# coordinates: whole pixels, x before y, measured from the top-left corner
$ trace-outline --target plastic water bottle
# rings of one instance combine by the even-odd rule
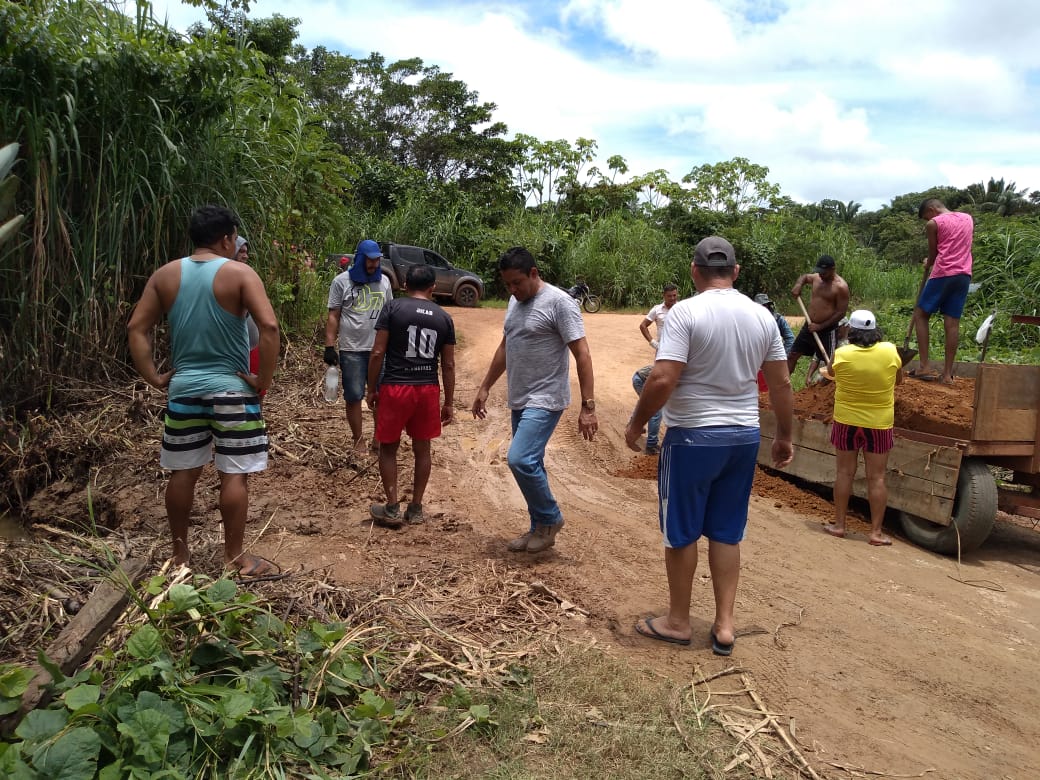
[[[340,395],[340,369],[336,366],[329,366],[324,376],[324,398],[326,402],[333,403],[337,401]]]

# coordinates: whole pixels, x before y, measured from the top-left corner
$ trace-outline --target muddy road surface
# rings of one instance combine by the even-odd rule
[[[714,609],[705,552],[694,584],[692,648],[676,648],[642,638],[632,628],[639,616],[663,612],[668,595],[656,515],[655,460],[625,448],[623,428],[635,401],[631,374],[654,357],[637,329],[643,315],[603,313],[584,315],[594,363],[600,430],[593,442],[583,441],[577,430],[577,398],[563,417],[545,456],[551,483],[567,520],[554,549],[536,556],[509,554],[504,545],[527,528],[525,506],[505,463],[510,431],[502,378],[491,393],[486,420],[474,420],[468,409],[501,336],[503,309],[451,309],[459,335],[455,421],[434,444],[434,470],[425,501],[428,523],[397,532],[373,527],[367,520],[369,503],[382,499],[377,470],[368,454],[350,466],[342,405],[326,406],[319,397],[323,366],[316,357],[309,373],[277,379],[266,405],[274,446],[270,471],[252,480],[249,535],[255,549],[289,568],[324,569],[340,583],[388,581],[435,570],[441,561],[468,562],[485,569],[489,559],[538,579],[591,614],[573,629],[576,636],[686,683],[696,668],[707,674],[735,664],[749,671],[769,710],[795,722],[797,738],[823,776],[848,777],[838,766],[859,767],[881,776],[960,778],[1035,778],[1040,772],[1040,534],[1031,523],[1002,515],[989,541],[959,562],[915,547],[890,528],[896,543],[887,549],[867,545],[866,525],[850,519],[850,535],[842,541],[824,534],[830,498],[762,473],[752,498],[737,608],[738,639],[731,659],[712,656],[708,636]],[[155,436],[100,488],[133,522],[165,534]],[[200,527],[218,525],[212,473],[197,490],[196,513]],[[410,493],[410,448],[402,446],[402,496]]]

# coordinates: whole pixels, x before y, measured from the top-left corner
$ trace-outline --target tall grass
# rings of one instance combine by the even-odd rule
[[[149,4],[141,2],[136,19],[89,0],[42,0],[25,4],[0,3],[0,138],[20,143],[22,159],[15,171],[22,178],[15,206],[29,217],[18,238],[0,248],[0,372],[16,381],[5,382],[0,407],[33,403],[64,375],[92,378],[118,370],[126,355],[124,321],[147,276],[162,262],[189,251],[185,225],[192,208],[212,201],[238,210],[266,281],[296,290],[309,254],[339,228],[347,164],[310,123],[299,94],[264,79],[259,54],[238,48],[226,38],[184,39],[151,19]],[[281,314],[295,314],[295,299],[288,295]]]
[[[564,254],[557,274],[558,282],[569,286],[577,276],[584,276],[592,291],[614,306],[641,305],[660,300],[662,286],[667,283],[678,284],[681,297],[692,293],[689,250],[674,238],[645,221],[621,212],[614,212],[594,222],[576,238]]]
[[[115,325],[125,314],[137,270],[154,264],[162,245],[169,242],[179,201],[174,182],[185,163],[182,134],[175,117],[189,96],[170,92],[171,80],[150,55],[146,43],[156,33],[128,18],[88,2],[19,5],[5,4],[0,10],[0,27],[7,31],[0,49],[0,136],[20,142],[22,151],[22,186],[17,198],[30,219],[20,241],[6,245],[0,258],[0,310],[4,326],[0,335],[0,372],[27,380],[16,392],[32,392],[53,373],[81,371],[122,350],[123,335]],[[184,81],[199,73],[189,57],[163,67],[179,70]],[[206,121],[205,101],[198,100],[200,123]],[[18,399],[6,397],[3,405]]]

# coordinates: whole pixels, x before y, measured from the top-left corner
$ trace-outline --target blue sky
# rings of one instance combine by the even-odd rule
[[[784,194],[807,203],[830,197],[876,208],[897,195],[941,184],[961,186],[994,177],[1016,182],[1019,188],[1040,189],[1040,3],[1017,0],[879,0],[852,3],[841,0],[521,0],[423,0],[326,0],[253,0],[250,16],[284,15],[300,19],[299,43],[363,57],[375,50],[391,61],[415,56],[450,73],[498,107],[495,119],[542,140],[592,138],[598,142],[601,169],[610,155],[623,155],[633,174],[664,168],[677,181],[695,166],[742,156],[767,167]],[[156,15],[182,30],[203,14],[174,0],[156,0]]]

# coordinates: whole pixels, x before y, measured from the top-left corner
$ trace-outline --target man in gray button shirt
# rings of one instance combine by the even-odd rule
[[[512,442],[508,454],[508,464],[528,506],[530,526],[526,533],[509,543],[508,550],[515,552],[540,552],[554,545],[556,535],[565,523],[559,506],[550,489],[544,463],[545,448],[563,412],[571,404],[568,351],[574,355],[582,400],[578,422],[581,435],[590,441],[598,428],[595,410],[593,367],[578,304],[567,293],[541,279],[533,255],[523,247],[512,247],[499,259],[499,270],[503,282],[511,294],[504,325],[504,335],[472,406],[473,416],[482,419],[486,417],[486,402],[491,388],[504,371],[507,375],[507,403],[511,411]]]

